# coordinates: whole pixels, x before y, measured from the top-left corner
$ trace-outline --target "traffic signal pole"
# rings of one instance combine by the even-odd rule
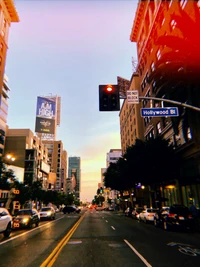
[[[169,102],[170,103],[175,104],[188,108],[195,110],[200,112],[200,108],[190,105],[180,102],[168,99],[159,98],[155,97],[139,97],[139,99],[144,100],[142,99],[153,100],[157,100],[165,102]]]
[[[168,99],[163,98],[151,97],[143,97],[139,96],[139,98],[138,96],[139,100],[144,100],[142,99],[146,100],[144,99],[149,100],[156,100],[170,103],[174,104],[188,108],[195,110],[200,112],[200,108],[195,106],[180,102]],[[120,96],[120,99],[127,99],[127,97]],[[136,104],[138,103],[133,103]]]

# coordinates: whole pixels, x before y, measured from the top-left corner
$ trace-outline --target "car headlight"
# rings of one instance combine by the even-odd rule
[[[51,211],[50,211],[46,213],[48,214],[46,215],[50,216],[51,215]]]
[[[23,218],[22,222],[25,223],[27,223],[29,220],[29,218]]]

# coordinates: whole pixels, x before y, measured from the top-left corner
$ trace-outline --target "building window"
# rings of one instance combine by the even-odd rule
[[[175,29],[176,25],[177,24],[175,20],[172,20],[171,22],[171,26],[173,30]]]
[[[187,131],[187,136],[189,140],[192,139],[191,129],[189,127]]]
[[[181,8],[184,9],[187,3],[187,0],[181,0],[180,3]]]
[[[155,71],[155,63],[153,61],[150,67],[152,72]]]
[[[162,131],[161,127],[161,123],[159,122],[158,124],[157,122],[157,126],[156,124],[158,134],[160,134]]]
[[[165,22],[166,19],[164,18],[162,21],[161,26],[163,26]]]
[[[160,49],[159,49],[156,54],[157,56],[158,61],[161,57],[161,53]]]

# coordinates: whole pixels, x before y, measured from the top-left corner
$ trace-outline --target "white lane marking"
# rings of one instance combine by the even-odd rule
[[[70,241],[66,243],[68,244],[81,244],[83,242],[80,240],[76,240],[78,241]]]
[[[52,223],[57,221],[63,218],[64,216],[61,217],[55,220],[39,226],[35,228],[28,231],[24,232],[20,234],[10,238],[2,242],[0,242],[0,246],[15,239],[30,233],[31,232],[32,232],[36,230],[45,226],[47,226]]]
[[[146,259],[131,245],[128,241],[124,239],[124,241],[134,252],[143,262],[147,267],[152,267],[152,265],[150,265]]]
[[[108,223],[107,219],[106,222]]]
[[[110,227],[114,230],[116,229],[112,226]]]

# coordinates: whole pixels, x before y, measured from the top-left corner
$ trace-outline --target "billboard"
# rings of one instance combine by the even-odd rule
[[[76,178],[77,180],[76,176],[77,170],[76,169],[72,169],[71,172],[71,176],[72,186],[72,190],[76,190],[75,189],[77,183],[77,182]]]
[[[55,132],[55,127],[56,109],[56,102],[47,98],[43,97],[37,97],[36,115],[35,132],[39,133],[43,133],[54,134]]]

